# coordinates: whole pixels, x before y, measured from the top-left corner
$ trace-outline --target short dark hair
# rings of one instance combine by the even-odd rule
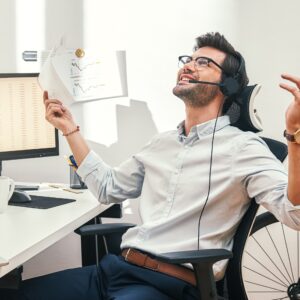
[[[230,75],[234,76],[237,72],[239,68],[241,61],[241,54],[235,50],[233,46],[228,42],[224,36],[218,32],[211,32],[200,36],[196,38],[196,44],[194,48],[194,52],[200,48],[208,46],[219,50],[225,53],[226,56],[222,64],[221,64],[227,74],[222,73],[222,81],[226,76]],[[245,65],[240,71],[237,79],[240,86],[239,92],[246,87],[249,82],[248,76],[247,75]],[[225,103],[223,107],[223,114],[227,111],[231,105],[232,101],[234,100],[235,96],[227,98]]]

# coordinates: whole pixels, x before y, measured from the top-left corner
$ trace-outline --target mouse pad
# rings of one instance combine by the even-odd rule
[[[30,202],[22,203],[9,203],[9,205],[16,206],[27,207],[31,208],[46,209],[65,204],[76,201],[75,199],[58,198],[50,197],[43,196],[31,195],[31,200]]]

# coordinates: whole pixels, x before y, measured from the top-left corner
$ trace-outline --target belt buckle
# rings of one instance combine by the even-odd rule
[[[126,252],[125,258],[125,261],[129,262],[128,261],[128,257],[129,253],[131,250],[131,248],[128,248]]]

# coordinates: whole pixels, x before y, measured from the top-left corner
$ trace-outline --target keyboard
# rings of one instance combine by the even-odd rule
[[[39,189],[39,185],[17,185],[19,184],[15,185],[15,189],[17,190],[26,191],[37,190]]]

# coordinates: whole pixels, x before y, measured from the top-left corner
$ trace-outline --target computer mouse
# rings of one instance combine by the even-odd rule
[[[10,198],[9,203],[27,203],[31,201],[31,199],[30,195],[23,191],[19,191],[15,190],[13,193],[12,197]]]

